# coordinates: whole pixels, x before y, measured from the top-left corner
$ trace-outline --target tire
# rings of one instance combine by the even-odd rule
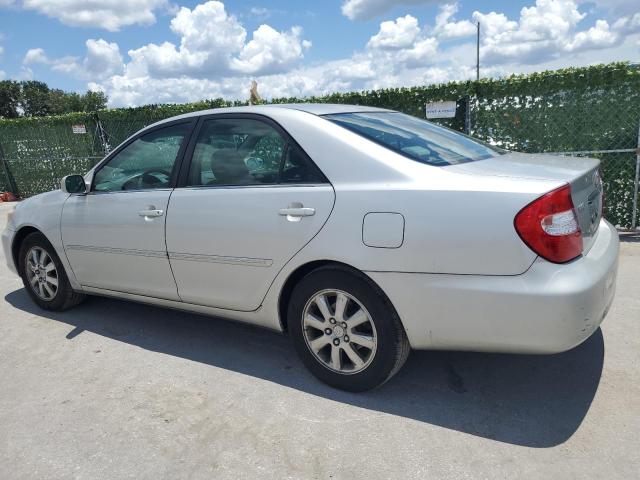
[[[410,352],[410,345],[397,313],[387,298],[377,285],[366,276],[340,266],[321,267],[306,275],[294,288],[288,306],[287,316],[289,333],[297,353],[307,368],[320,380],[333,387],[348,391],[359,392],[373,389],[387,382],[404,364]],[[346,305],[342,316],[337,304]]]
[[[74,291],[70,284],[64,268],[54,248],[42,233],[35,232],[30,234],[25,238],[20,246],[18,257],[18,267],[25,289],[33,301],[44,310],[55,311],[64,311],[81,303],[85,296]],[[39,268],[34,269],[30,267],[35,263],[32,256],[35,252],[37,260],[42,259],[41,252],[46,254],[44,264],[38,261]],[[34,286],[31,280],[35,276],[46,280],[36,282]],[[44,285],[41,289],[39,284]]]

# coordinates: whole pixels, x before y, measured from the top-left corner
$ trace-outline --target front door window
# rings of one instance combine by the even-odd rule
[[[172,175],[180,148],[191,127],[190,124],[185,123],[171,126],[150,132],[140,137],[125,147],[97,171],[94,177],[94,192],[108,192],[132,190],[160,189],[170,187]]]

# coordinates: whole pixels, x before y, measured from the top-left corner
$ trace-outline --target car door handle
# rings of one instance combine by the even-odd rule
[[[139,216],[148,218],[159,217],[163,215],[163,210],[157,209],[150,209],[148,210],[142,210],[138,212]]]
[[[283,216],[300,217],[312,216],[315,215],[315,209],[307,207],[297,207],[291,208],[284,208],[279,210],[279,215]]]

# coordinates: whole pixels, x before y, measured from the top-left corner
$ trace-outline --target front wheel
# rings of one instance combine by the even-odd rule
[[[337,266],[319,268],[305,276],[293,290],[288,310],[288,326],[293,343],[303,362],[316,377],[334,387],[351,391],[365,391],[381,385],[391,378],[405,362],[410,350],[409,343],[396,311],[377,286],[365,276]]]
[[[74,292],[70,284],[63,266],[53,247],[42,233],[35,232],[28,235],[21,244],[19,252],[19,270],[25,288],[34,302],[45,310],[60,311],[68,309],[80,303],[85,295]]]

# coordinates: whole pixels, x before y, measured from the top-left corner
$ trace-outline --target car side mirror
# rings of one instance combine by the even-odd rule
[[[79,175],[69,175],[64,177],[61,181],[61,190],[66,193],[73,194],[86,194],[87,188],[83,176]]]

